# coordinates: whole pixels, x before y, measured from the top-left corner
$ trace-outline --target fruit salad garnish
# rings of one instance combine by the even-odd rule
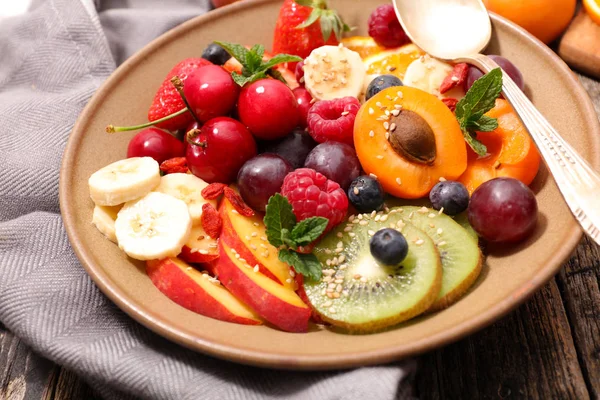
[[[98,170],[89,179],[90,196],[93,202],[92,223],[131,258],[145,261],[148,277],[160,291],[181,306],[211,318],[248,325],[266,324],[288,332],[307,332],[311,321],[361,333],[383,329],[421,314],[443,309],[460,300],[479,277],[484,259],[478,241],[511,243],[529,238],[536,230],[537,202],[528,185],[535,179],[541,156],[512,108],[500,95],[503,77],[499,68],[485,75],[474,67],[434,59],[409,42],[389,4],[376,8],[369,20],[370,37],[341,38],[347,27],[335,11],[328,9],[325,0],[285,0],[278,18],[272,54],[259,44],[248,46],[219,41],[207,45],[200,58],[187,58],[175,66],[160,85],[149,110],[147,123],[124,127],[108,125],[109,133],[136,131],[123,153],[127,157]],[[495,55],[497,63],[523,88],[523,76],[510,61]]]

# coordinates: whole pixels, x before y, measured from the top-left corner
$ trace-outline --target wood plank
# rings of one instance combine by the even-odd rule
[[[556,399],[584,399],[589,397],[584,378],[580,367],[567,318],[556,282],[552,280],[528,302],[492,326],[461,341],[425,355],[420,360],[420,368],[417,374],[417,391],[421,399],[454,399],[523,398]]]
[[[594,398],[600,398],[600,265],[600,247],[585,237],[575,254],[560,273],[558,277],[558,283],[562,293],[567,313],[571,326],[577,351],[590,394]]]
[[[74,373],[63,368],[60,372],[60,374],[57,379],[54,394],[51,400],[73,400],[77,399],[96,400],[100,400],[100,398],[89,386]]]

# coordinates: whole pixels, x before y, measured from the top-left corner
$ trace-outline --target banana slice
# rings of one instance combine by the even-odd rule
[[[204,203],[210,203],[216,208],[217,205],[215,200],[210,201],[203,198],[201,194],[202,190],[209,184],[192,174],[178,173],[174,173],[163,176],[159,185],[155,190],[157,192],[165,193],[183,201],[187,204],[193,225],[200,224],[202,212],[202,207]]]
[[[115,162],[97,171],[89,177],[88,185],[89,183],[90,196],[96,205],[107,206],[115,206],[142,197],[154,189],[160,182],[159,163],[150,157],[134,157]]]
[[[101,206],[95,205],[93,212],[92,222],[96,227],[106,238],[115,243],[117,243],[117,240],[115,232],[115,221],[117,218],[118,213],[122,206],[115,206],[111,207],[107,206]]]
[[[460,88],[456,88],[444,94],[440,94],[439,89],[441,84],[448,74],[453,71],[453,66],[444,62],[438,60],[427,55],[425,55],[411,63],[408,67],[403,81],[404,85],[420,89],[436,96],[441,99],[446,97],[460,98],[464,97],[464,91]]]
[[[118,214],[115,224],[115,231],[118,244],[121,249],[132,258],[140,260],[151,260],[177,256],[189,238],[192,225],[187,205],[183,201],[166,194],[156,192],[152,192],[139,199],[125,204]]]
[[[312,97],[318,100],[329,100],[349,96],[358,98],[362,91],[366,73],[366,69],[359,54],[340,45],[341,46],[323,46],[312,51],[310,55],[306,58],[304,66],[305,76],[305,87],[311,93]]]

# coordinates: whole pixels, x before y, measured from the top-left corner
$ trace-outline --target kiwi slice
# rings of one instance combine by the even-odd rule
[[[353,217],[327,235],[313,251],[323,266],[323,278],[319,281],[305,281],[305,290],[310,304],[323,320],[351,331],[364,332],[379,330],[409,319],[424,312],[432,305],[440,291],[442,278],[441,260],[433,242],[426,233],[405,222],[395,213],[363,214]],[[409,244],[408,256],[399,266],[386,266],[375,260],[370,253],[369,243],[372,235],[381,228],[394,227],[403,233]]]
[[[472,236],[474,240],[478,242],[479,238],[478,235],[471,225],[468,220],[468,215],[467,211],[466,211],[452,217],[454,220],[456,222],[463,228]]]
[[[426,233],[434,242],[440,254],[443,272],[442,285],[440,292],[429,311],[437,311],[447,307],[459,299],[473,284],[481,272],[483,258],[475,237],[450,217],[435,210],[427,207],[404,206],[396,208],[397,212],[405,221],[411,223]]]

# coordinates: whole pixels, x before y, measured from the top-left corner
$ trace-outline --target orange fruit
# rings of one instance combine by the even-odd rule
[[[364,63],[366,67],[368,75],[372,75],[391,74],[396,76],[402,80],[409,65],[415,60],[425,54],[425,53],[413,44],[409,44],[398,48],[386,50],[372,55],[364,59]]]
[[[379,53],[385,49],[381,48],[371,37],[353,36],[354,37],[344,38],[340,41],[345,47],[356,52],[360,54],[361,58],[365,58],[373,54]]]
[[[536,37],[545,43],[549,43],[556,39],[568,26],[574,14],[577,0],[482,0],[489,11],[496,13],[519,25]]]
[[[594,21],[598,24],[600,24],[600,0],[583,0],[583,4],[588,14],[591,18]]]

